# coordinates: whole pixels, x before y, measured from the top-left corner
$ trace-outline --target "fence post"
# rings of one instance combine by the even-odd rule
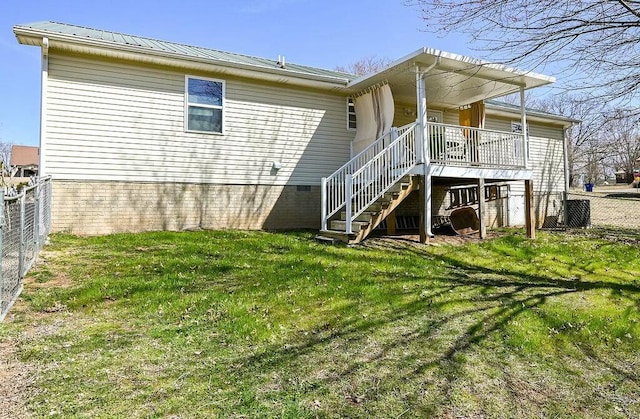
[[[35,253],[37,253],[41,247],[39,230],[40,232],[40,212],[41,194],[41,190],[40,181],[38,180],[35,191],[35,196],[34,219],[34,231],[33,236],[35,247]]]
[[[2,209],[0,216],[0,262],[2,262],[4,258],[3,243],[4,234],[5,230],[5,209],[4,205],[5,205],[4,199],[5,189],[0,187],[0,202]],[[2,321],[6,315],[5,308],[5,304],[9,304],[9,301],[5,301],[5,290],[3,270],[0,266],[0,321]]]
[[[20,243],[19,247],[18,270],[18,276],[19,278],[23,276],[24,263],[25,251],[24,231],[25,221],[25,211],[26,193],[24,189],[21,193],[20,200],[20,220],[19,229]]]

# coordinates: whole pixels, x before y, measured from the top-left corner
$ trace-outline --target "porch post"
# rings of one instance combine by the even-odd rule
[[[416,103],[417,123],[418,125],[416,135],[417,133],[417,145],[416,143],[417,160],[418,164],[425,164],[425,148],[426,138],[425,133],[426,123],[425,125],[426,117],[426,93],[423,74],[418,66],[415,67],[416,73]]]
[[[486,239],[486,225],[484,220],[484,216],[486,207],[485,196],[484,192],[485,188],[485,178],[479,178],[477,183],[478,203],[478,208],[479,230],[479,235],[481,239]]]
[[[525,93],[524,86],[520,86],[521,123],[521,124],[524,141],[524,158],[525,168],[528,169],[529,167],[529,138],[527,126],[526,112],[525,103]]]
[[[526,233],[528,238],[535,239],[535,222],[534,211],[533,180],[525,180],[525,223]]]
[[[431,197],[432,193],[431,188],[431,178],[429,148],[429,140],[427,122],[427,107],[426,84],[425,74],[438,63],[435,63],[423,71],[416,65],[416,102],[418,121],[418,135],[420,140],[418,148],[419,158],[418,162],[422,164],[423,171],[419,188],[420,212],[420,242],[425,244],[432,235],[431,228],[432,220]]]

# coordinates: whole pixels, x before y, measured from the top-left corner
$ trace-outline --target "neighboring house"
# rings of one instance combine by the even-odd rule
[[[52,22],[43,22],[13,27],[19,43],[42,48],[41,175],[53,176],[53,230],[85,234],[164,229],[212,228],[271,229],[320,228],[326,233],[357,242],[385,219],[390,230],[399,217],[421,217],[423,239],[430,235],[433,222],[463,204],[478,206],[484,225],[521,225],[530,220],[540,225],[548,214],[557,213],[565,188],[564,131],[574,120],[490,101],[501,96],[552,83],[553,78],[426,48],[407,55],[376,74],[363,77],[272,60]]]
[[[11,173],[13,177],[29,177],[38,175],[39,156],[38,147],[18,145],[12,145],[10,159]]]

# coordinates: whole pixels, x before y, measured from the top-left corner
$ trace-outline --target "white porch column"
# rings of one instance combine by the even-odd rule
[[[423,171],[420,186],[420,217],[421,221],[420,226],[420,241],[423,243],[427,242],[433,235],[431,230],[432,220],[432,213],[431,200],[432,196],[429,139],[427,123],[427,107],[426,84],[425,74],[434,67],[438,63],[435,63],[423,71],[416,65],[416,101],[419,143],[418,148],[418,162],[422,164]]]
[[[521,124],[524,141],[524,158],[525,168],[528,169],[529,167],[529,138],[528,134],[526,114],[525,101],[525,91],[524,86],[520,86],[521,123]]]
[[[427,118],[426,114],[427,110],[426,99],[426,87],[424,78],[424,74],[421,70],[419,66],[416,66],[416,104],[417,124],[418,124],[416,133],[417,135],[417,160],[420,165],[426,163],[426,157],[427,155],[425,151],[427,147],[425,147],[427,135],[426,130],[426,124]]]

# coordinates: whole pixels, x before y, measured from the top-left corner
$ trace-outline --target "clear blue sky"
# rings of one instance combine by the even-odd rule
[[[419,10],[405,5],[403,0],[197,0],[110,0],[106,1],[76,0],[0,0],[0,86],[2,93],[0,104],[0,141],[37,146],[39,139],[40,73],[40,52],[38,48],[19,45],[12,31],[13,25],[49,20],[251,55],[276,58],[283,54],[289,62],[331,69],[338,65],[347,65],[361,58],[371,56],[396,59],[425,46],[466,55],[477,55],[469,50],[464,39],[442,39],[424,31]]]

